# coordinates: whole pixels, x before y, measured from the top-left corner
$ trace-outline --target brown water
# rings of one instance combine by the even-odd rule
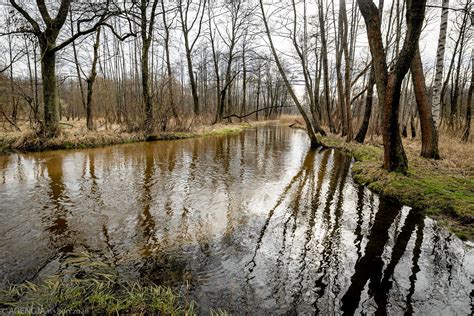
[[[392,201],[381,198],[353,181],[350,173],[351,159],[335,150],[309,150],[305,133],[283,127],[265,127],[249,130],[237,135],[125,145],[102,148],[0,156],[0,283],[19,282],[50,270],[53,263],[66,257],[68,253],[85,249],[112,259],[124,276],[175,286],[197,302],[203,310],[221,308],[236,314],[298,314],[380,313],[401,314],[405,312],[439,315],[470,314],[473,310],[474,249],[438,226],[436,222]]]

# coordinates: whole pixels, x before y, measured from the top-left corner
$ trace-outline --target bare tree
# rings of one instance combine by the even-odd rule
[[[200,113],[200,106],[197,85],[193,68],[192,55],[194,47],[200,36],[206,9],[207,0],[200,0],[196,3],[193,3],[193,0],[178,0],[178,8],[181,27],[184,39],[186,60],[187,62],[188,73],[193,100],[193,108],[194,114],[199,115]],[[190,38],[193,33],[194,30],[194,38]],[[194,10],[194,16],[192,15],[191,10]],[[196,8],[193,8],[193,4],[196,4]]]
[[[411,71],[417,107],[420,119],[422,142],[421,156],[426,158],[439,159],[438,140],[438,135],[433,118],[427,92],[421,56],[418,48],[411,64]]]
[[[293,88],[286,75],[286,72],[280,60],[279,55],[276,50],[274,45],[265,12],[263,1],[259,0],[260,7],[263,21],[266,33],[273,58],[276,64],[285,85],[287,90],[298,109],[304,120],[306,125],[308,135],[311,143],[311,147],[318,147],[322,145],[317,138],[315,130],[313,125],[306,112],[302,106],[295,93]]]
[[[393,69],[389,72],[388,67],[387,56],[383,45],[381,29],[381,18],[377,6],[370,0],[357,0],[360,9],[365,21],[374,70],[379,102],[383,105],[383,132],[384,154],[384,168],[390,171],[395,171],[406,172],[408,168],[408,162],[401,139],[398,121],[400,94],[402,81],[409,69],[413,58],[417,50],[419,37],[422,29],[425,10],[426,0],[407,0],[406,12],[407,26],[407,30],[403,45]]]
[[[94,129],[93,112],[93,91],[94,85],[97,75],[97,64],[99,56],[98,54],[100,41],[101,28],[99,27],[96,32],[95,40],[93,46],[93,56],[91,69],[90,74],[86,79],[87,85],[86,111],[86,117],[87,127],[90,131]]]
[[[109,16],[109,0],[103,5],[97,6],[91,18],[78,20],[77,25],[77,32],[73,35],[57,44],[57,42],[60,32],[64,25],[71,6],[72,0],[61,0],[57,14],[54,18],[50,16],[47,6],[44,0],[40,0],[36,1],[36,6],[40,13],[42,20],[41,22],[36,20],[29,14],[27,9],[18,4],[16,0],[10,0],[10,4],[24,17],[30,25],[31,29],[24,31],[34,34],[38,40],[41,52],[41,71],[43,87],[44,119],[43,133],[47,136],[54,136],[58,134],[59,130],[59,105],[58,86],[56,74],[56,53],[73,42],[80,37],[92,33],[102,24],[106,21]],[[85,30],[81,30],[81,22],[90,21],[96,21],[93,25]],[[42,28],[41,24],[45,25]]]
[[[446,37],[448,26],[449,4],[449,0],[443,0],[442,5],[441,19],[437,50],[436,61],[436,65],[435,78],[433,88],[433,96],[432,111],[434,123],[436,128],[439,124],[441,108],[441,91],[443,75],[444,60],[444,56],[446,43]]]

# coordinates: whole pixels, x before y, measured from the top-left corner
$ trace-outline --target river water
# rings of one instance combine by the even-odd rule
[[[434,221],[409,208],[379,196],[354,182],[351,176],[351,158],[335,150],[310,150],[305,133],[285,127],[271,126],[250,129],[239,134],[174,141],[142,143],[101,148],[0,156],[0,286],[31,279],[49,269],[50,264],[67,257],[68,253],[86,249],[110,259],[129,278],[173,286],[198,303],[201,311],[220,308],[236,314],[351,314],[355,313],[457,315],[468,315],[474,311],[474,248],[443,229]]]

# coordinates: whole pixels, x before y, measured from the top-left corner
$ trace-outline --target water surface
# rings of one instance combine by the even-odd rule
[[[0,285],[29,280],[49,269],[52,262],[66,258],[68,253],[85,250],[97,253],[114,262],[124,276],[176,287],[196,301],[202,310],[221,308],[236,314],[311,314],[368,313],[458,315],[469,314],[473,312],[474,249],[420,213],[381,197],[354,183],[350,174],[351,158],[335,150],[309,150],[305,133],[284,127],[263,127],[248,130],[240,134],[175,141],[144,143],[89,149],[0,156]]]

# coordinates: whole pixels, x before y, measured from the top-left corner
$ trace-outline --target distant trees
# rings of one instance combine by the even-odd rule
[[[206,0],[142,0],[126,2],[104,1],[86,3],[62,0],[55,3],[44,1],[9,0],[9,5],[3,7],[0,35],[0,70],[4,84],[0,101],[0,126],[15,130],[27,123],[31,128],[39,124],[44,137],[58,136],[61,116],[71,120],[85,118],[89,129],[113,128],[150,134],[169,129],[185,130],[194,124],[275,118],[282,114],[301,114],[312,146],[322,145],[316,134],[332,133],[362,143],[368,138],[382,136],[385,146],[385,167],[390,170],[406,171],[407,165],[402,143],[403,137],[421,137],[423,158],[439,158],[438,134],[446,134],[467,141],[471,141],[472,81],[472,0],[462,0],[455,3],[444,0],[441,6],[431,5],[430,18],[441,20],[436,62],[427,58],[425,42],[418,43],[424,16],[420,10],[426,5],[420,0],[397,0],[389,2],[318,0],[315,5],[306,0],[291,0],[285,5],[238,0],[218,2]],[[364,17],[365,29],[359,22]]]

